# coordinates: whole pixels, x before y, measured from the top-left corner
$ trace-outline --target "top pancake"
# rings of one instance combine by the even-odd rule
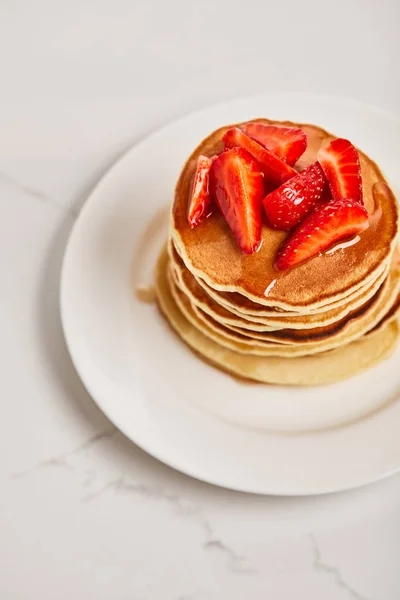
[[[194,229],[190,229],[187,219],[187,208],[198,155],[210,156],[223,150],[222,138],[230,125],[214,132],[199,145],[187,161],[177,183],[171,221],[171,234],[178,251],[186,266],[197,278],[201,278],[213,289],[224,292],[236,292],[257,303],[300,312],[323,306],[337,300],[376,278],[377,272],[388,259],[393,251],[397,234],[398,218],[396,201],[378,166],[361,151],[360,156],[363,185],[364,202],[370,216],[370,227],[360,235],[360,241],[344,250],[317,256],[289,271],[279,272],[273,266],[278,249],[288,234],[263,225],[261,249],[255,254],[248,257],[239,249],[223,217],[216,210],[211,217]],[[335,137],[317,126],[257,119],[258,122],[298,127],[302,128],[308,135],[308,148],[296,165],[296,169],[301,170],[316,160],[319,148],[328,144]],[[276,280],[266,298],[265,290]]]

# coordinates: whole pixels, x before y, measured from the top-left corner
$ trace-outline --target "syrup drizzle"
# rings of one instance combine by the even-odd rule
[[[344,250],[344,249],[352,246],[359,242],[361,238],[358,234],[357,236],[350,240],[346,242],[341,243],[335,246],[326,252],[325,254],[328,255],[334,254],[336,251],[340,250]]]
[[[277,282],[277,279],[274,279],[268,286],[265,291],[264,294],[265,297],[268,297],[271,291]]]

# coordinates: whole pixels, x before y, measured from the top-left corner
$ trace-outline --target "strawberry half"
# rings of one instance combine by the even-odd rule
[[[261,242],[262,206],[263,188],[263,178],[259,165],[252,155],[243,148],[237,147],[224,152],[213,160],[210,173],[210,182],[212,193],[240,248],[245,254],[252,254],[259,249]]]
[[[299,226],[279,250],[276,261],[276,267],[280,270],[288,269],[316,255],[330,247],[333,243],[357,234],[368,228],[368,214],[365,208],[355,201],[346,199],[338,199],[330,202],[320,207],[308,216]]]
[[[300,173],[289,180],[264,198],[263,203],[269,224],[274,228],[284,230],[290,230],[299,224],[309,212],[317,206],[327,188],[327,181],[323,172],[318,162],[315,162]]]
[[[209,174],[212,162],[212,159],[202,155],[201,154],[198,158],[196,170],[194,178],[188,212],[188,221],[191,228],[193,228],[199,224],[202,219],[210,214],[210,210],[211,198],[209,192]]]
[[[294,165],[307,148],[307,136],[305,132],[299,128],[270,125],[255,123],[247,123],[240,127],[245,133],[279,158],[290,165]]]
[[[359,155],[355,147],[346,139],[339,138],[334,140],[326,147],[319,150],[318,155],[318,160],[328,180],[333,199],[348,198],[363,204],[362,185],[361,171]]]
[[[266,180],[276,185],[280,185],[297,174],[293,168],[281,160],[238,128],[234,127],[229,129],[226,133],[223,139],[226,148],[242,147],[246,149],[259,163]]]

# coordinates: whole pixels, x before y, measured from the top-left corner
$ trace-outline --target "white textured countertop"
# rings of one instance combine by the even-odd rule
[[[0,7],[0,152],[1,384],[2,417],[0,421],[0,599],[7,600],[190,600],[217,599],[400,600],[400,476],[351,493],[319,498],[291,499],[257,497],[220,490],[185,477],[151,459],[116,431],[92,402],[74,372],[63,341],[58,308],[58,287],[61,262],[67,237],[88,191],[103,171],[130,145],[170,119],[217,101],[264,91],[308,91],[352,97],[394,112],[399,111],[400,6],[398,0],[317,2],[237,1],[121,1],[22,2],[5,0]]]

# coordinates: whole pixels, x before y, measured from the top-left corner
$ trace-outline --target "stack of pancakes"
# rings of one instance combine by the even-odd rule
[[[244,255],[237,246],[225,221],[217,211],[195,229],[190,228],[187,219],[187,208],[198,155],[211,156],[223,150],[222,138],[228,126],[216,131],[203,141],[188,160],[177,183],[168,244],[159,259],[156,276],[157,298],[162,311],[182,339],[209,362],[235,375],[261,382],[289,384],[319,384],[343,379],[371,366],[384,357],[393,349],[398,337],[397,315],[400,307],[400,258],[396,248],[398,219],[396,200],[377,166],[364,154],[360,152],[364,200],[370,223],[369,228],[357,237],[339,244],[289,271],[279,272],[274,268],[275,255],[288,234],[263,225],[261,249],[253,255]],[[301,127],[308,134],[308,148],[295,167],[300,170],[315,161],[319,148],[328,144],[334,137],[316,126],[287,123],[277,124]]]

